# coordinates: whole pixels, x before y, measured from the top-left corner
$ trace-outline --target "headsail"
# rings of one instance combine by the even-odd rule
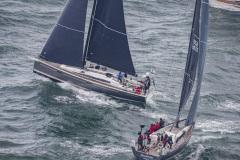
[[[192,90],[194,84],[196,73],[198,63],[199,53],[199,24],[200,14],[201,4],[201,0],[196,0],[195,10],[193,19],[192,30],[191,32],[189,46],[187,59],[185,68],[185,72],[183,82],[181,97],[179,107],[178,114],[176,120],[177,121],[179,120],[181,113],[186,104]]]
[[[200,42],[200,53],[199,57],[198,74],[198,80],[197,87],[192,104],[185,124],[187,126],[193,123],[195,120],[197,108],[200,93],[202,78],[202,74],[203,74],[206,51],[207,41],[208,34],[209,18],[209,1],[207,0],[202,0],[201,23]]]
[[[124,17],[123,4],[122,0],[113,1],[109,0],[95,0],[94,3],[92,15],[89,29],[87,43],[86,41],[85,53],[87,60],[121,71],[126,72],[131,75],[135,75],[135,71],[132,60],[129,48]]]
[[[52,32],[43,49],[39,57],[46,60],[53,62],[55,62],[72,66],[82,67],[83,65],[83,58],[82,60],[83,51],[84,35],[85,25],[87,6],[88,0],[69,0],[66,5]]]

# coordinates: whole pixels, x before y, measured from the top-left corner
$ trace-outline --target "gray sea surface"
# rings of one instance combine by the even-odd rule
[[[77,88],[65,83],[56,83],[33,73],[33,61],[28,56],[37,57],[47,40],[52,29],[65,5],[66,0],[0,0],[0,160],[54,160],[58,159],[81,160],[91,159],[100,160],[136,160],[131,151],[131,141],[136,138],[141,124],[149,125],[156,122],[161,117],[169,124],[176,118],[181,91],[184,70],[187,53],[195,1],[185,0],[124,0],[125,17],[130,48],[136,70],[140,76],[153,69],[157,73],[154,78],[157,82],[157,89],[151,100],[146,104],[125,101],[92,91]],[[240,86],[239,82],[240,76],[240,12],[211,7],[208,46],[203,80],[198,111],[199,115],[196,123],[195,130],[187,147],[176,159],[201,160],[240,160]],[[87,30],[93,1],[89,0],[86,28]],[[192,95],[181,117],[186,118],[192,99]]]

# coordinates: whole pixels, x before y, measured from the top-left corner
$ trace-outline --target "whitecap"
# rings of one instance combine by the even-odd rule
[[[96,92],[89,90],[87,90],[80,88],[75,87],[70,84],[66,83],[60,83],[62,84],[58,84],[64,89],[73,91],[76,95],[76,97],[80,102],[85,103],[90,103],[103,106],[119,106],[119,105],[116,101],[111,99],[111,97],[109,97],[101,93]]]
[[[202,144],[198,144],[198,146],[196,150],[197,151],[192,152],[189,156],[188,154],[188,158],[195,160],[198,160],[202,152],[203,153],[205,149],[205,148]]]
[[[111,155],[122,153],[128,153],[132,151],[128,148],[125,148],[120,146],[106,145],[96,145],[90,148],[87,148],[87,150],[94,153],[95,154],[106,156]]]
[[[200,129],[204,132],[220,132],[222,134],[231,133],[235,133],[239,131],[239,124],[240,122],[236,121],[235,122],[233,121],[213,121],[207,120],[204,122],[198,122],[196,126],[194,126],[198,129]]]
[[[218,110],[219,109],[230,111],[232,110],[233,111],[240,111],[240,104],[238,103],[236,103],[231,101],[227,101],[222,104],[218,106]]]
[[[191,140],[189,144],[203,142],[208,141],[214,139],[220,139],[223,137],[219,136],[192,136]]]

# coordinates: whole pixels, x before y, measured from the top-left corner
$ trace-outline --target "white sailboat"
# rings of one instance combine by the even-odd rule
[[[185,70],[183,83],[181,97],[179,105],[178,113],[176,119],[173,123],[167,125],[161,129],[150,132],[146,131],[144,136],[142,136],[142,128],[139,134],[140,136],[135,140],[132,141],[132,149],[133,153],[137,158],[147,160],[163,160],[171,158],[180,153],[187,145],[194,129],[196,119],[196,115],[202,80],[205,58],[208,33],[209,9],[209,0],[196,0],[194,16],[193,20],[188,53]],[[186,119],[180,119],[181,114],[188,100],[192,90],[195,79],[197,73],[197,82],[196,89],[190,110],[188,115]],[[149,142],[142,143],[142,139],[146,139],[146,135],[149,135],[151,141]],[[145,127],[142,124],[141,128]],[[166,146],[170,145],[170,147]]]
[[[116,97],[128,100],[146,102],[153,94],[155,86],[154,78],[147,74],[145,81],[134,79],[137,75],[133,64],[129,47],[125,23],[123,5],[123,1],[121,0],[110,1],[106,0],[94,0],[92,12],[89,26],[87,39],[84,46],[85,22],[86,18],[88,0],[68,0],[68,1],[52,32],[45,45],[40,55],[36,58],[31,58],[35,61],[34,64],[33,72],[44,76],[58,82],[66,82],[76,86],[104,93]],[[118,72],[121,72],[128,75],[128,77],[118,77]],[[95,66],[91,66],[90,64],[95,64]],[[107,66],[109,70],[105,70]]]

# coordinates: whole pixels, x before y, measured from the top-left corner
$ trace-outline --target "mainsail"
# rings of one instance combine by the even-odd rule
[[[89,28],[88,36],[85,49],[84,57],[88,60],[117,70],[125,72],[132,75],[136,75],[132,60],[129,48],[125,24],[123,8],[123,4],[122,0],[95,0],[94,3],[91,19],[91,22]]]
[[[88,0],[69,0],[66,5],[52,32],[43,49],[39,57],[48,61],[64,64],[72,66],[83,67],[83,50],[84,36],[85,24]]]
[[[206,49],[208,33],[209,19],[209,4],[208,0],[202,0],[202,6],[201,17],[205,17],[203,18],[201,18],[201,23],[200,42],[200,51],[198,69],[198,80],[197,87],[193,100],[188,116],[186,121],[185,126],[191,125],[195,120],[197,108],[200,92],[202,80],[202,76],[204,68],[205,57],[206,53]]]
[[[196,0],[195,10],[193,19],[192,30],[191,32],[189,46],[187,59],[185,68],[185,72],[183,82],[181,97],[179,107],[178,114],[176,120],[177,123],[179,119],[182,111],[186,104],[192,90],[194,84],[196,73],[198,63],[199,53],[199,24],[200,14],[201,4],[201,0]]]

